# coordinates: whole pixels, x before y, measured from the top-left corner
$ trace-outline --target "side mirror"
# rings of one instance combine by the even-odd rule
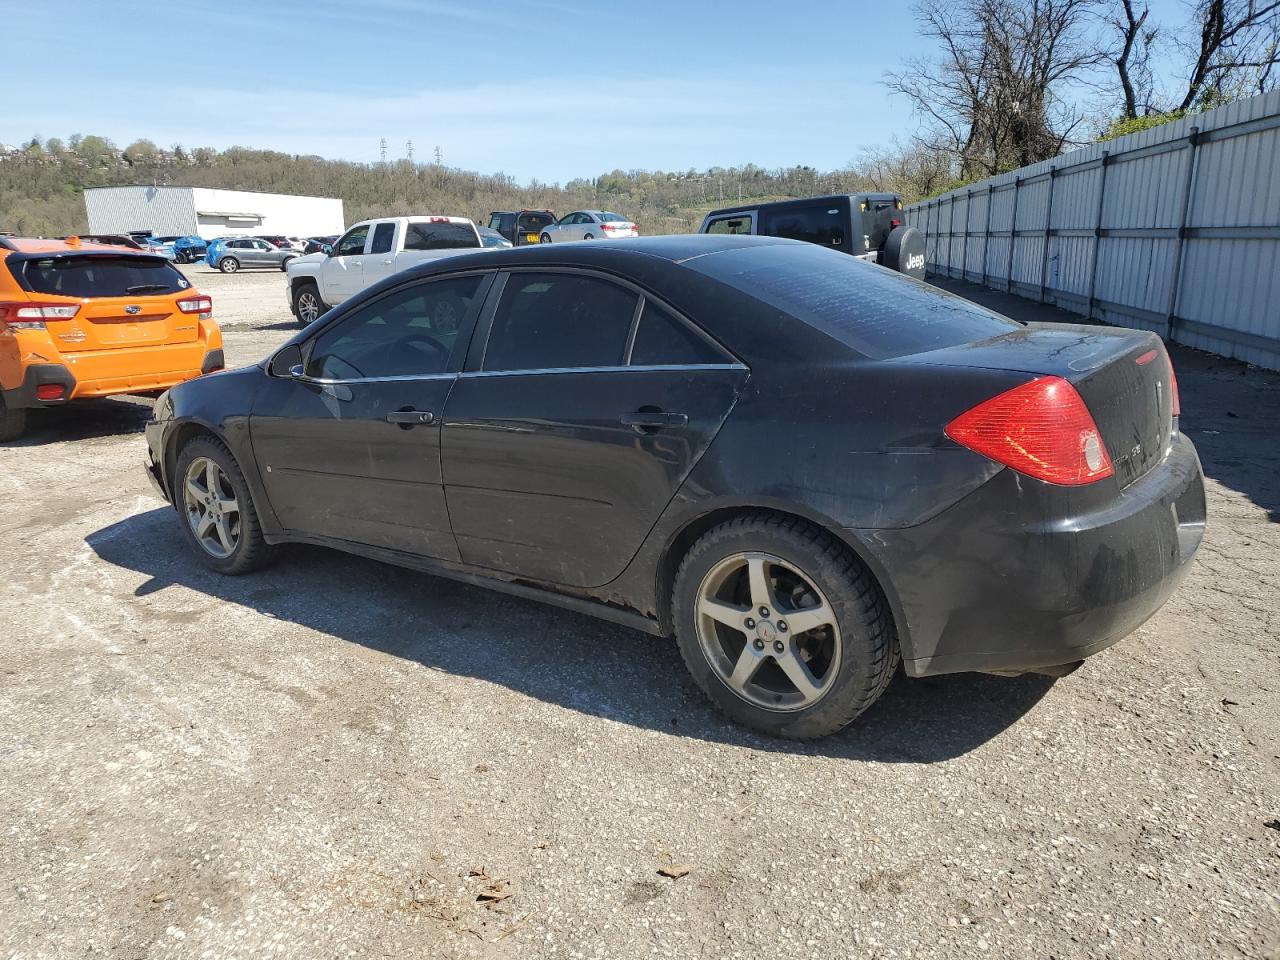
[[[301,347],[296,344],[288,344],[274,355],[269,365],[269,372],[272,376],[284,378],[296,378],[302,375],[304,371]]]
[[[327,256],[333,256],[333,246],[329,244],[325,244],[321,246],[321,251]]]

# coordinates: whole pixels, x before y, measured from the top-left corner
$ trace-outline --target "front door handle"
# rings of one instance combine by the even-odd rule
[[[656,428],[680,426],[688,425],[688,415],[681,413],[673,413],[657,410],[640,410],[621,417],[621,423],[626,426],[641,428]]]
[[[408,409],[390,412],[386,416],[386,422],[401,426],[404,430],[419,425],[428,425],[433,423],[435,419],[433,412]]]

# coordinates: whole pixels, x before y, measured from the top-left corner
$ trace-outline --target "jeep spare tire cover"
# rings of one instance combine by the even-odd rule
[[[916,279],[923,280],[925,276],[925,245],[924,238],[920,231],[911,226],[899,226],[890,232],[879,260],[882,265]]]

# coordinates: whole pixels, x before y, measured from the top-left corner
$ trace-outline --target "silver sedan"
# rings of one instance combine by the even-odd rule
[[[583,210],[568,214],[555,223],[543,227],[540,236],[541,243],[599,239],[611,239],[640,236],[636,224],[613,212],[594,210]]]

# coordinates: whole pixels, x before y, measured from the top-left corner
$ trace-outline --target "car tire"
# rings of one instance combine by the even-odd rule
[[[15,440],[21,437],[25,431],[27,420],[27,410],[23,408],[10,408],[0,395],[0,442]]]
[[[672,596],[672,619],[680,652],[695,682],[721,711],[735,722],[772,737],[803,740],[827,736],[847,726],[879,698],[896,672],[900,656],[892,619],[881,591],[859,559],[832,535],[800,519],[752,513],[708,530],[692,547],[680,563]],[[787,617],[815,626],[792,630]]]
[[[294,291],[293,302],[293,312],[300,325],[305,326],[331,308],[322,300],[315,282],[307,281],[298,284]]]
[[[280,268],[282,272],[287,272],[288,266],[293,260],[297,259],[295,255],[294,257],[286,257],[281,263],[281,267]]]
[[[224,273],[234,273],[238,271],[240,264],[238,260],[234,257],[225,257],[218,262],[218,269]]]
[[[264,538],[248,484],[233,455],[221,441],[209,436],[199,436],[187,443],[178,454],[173,481],[173,499],[186,540],[205,565],[224,575],[241,575],[264,567],[274,559],[276,551]],[[224,504],[234,501],[235,509],[213,508],[212,499]],[[213,483],[209,482],[209,465],[213,467]]]
[[[586,240],[590,240],[594,239],[593,235],[589,233],[588,233],[584,235],[583,239]]]
[[[540,244],[549,244],[553,241],[550,235],[544,232],[540,236]]]

